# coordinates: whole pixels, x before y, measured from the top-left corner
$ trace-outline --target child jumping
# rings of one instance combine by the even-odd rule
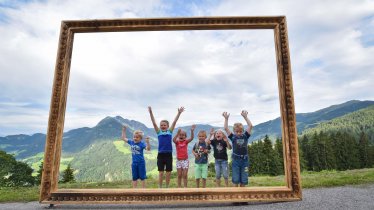
[[[225,118],[224,127],[229,139],[231,140],[233,145],[232,162],[232,183],[237,187],[240,183],[240,187],[243,187],[248,184],[248,167],[249,163],[248,156],[248,140],[250,136],[250,133],[252,129],[252,124],[249,119],[247,111],[243,110],[241,113],[248,126],[247,130],[244,133],[244,126],[240,123],[235,123],[233,127],[233,134],[230,130],[228,126],[228,119],[230,114],[223,112],[223,117]]]
[[[192,125],[190,138],[187,139],[187,133],[181,129],[177,129],[179,130],[173,139],[173,143],[174,142],[176,147],[177,157],[176,165],[178,176],[178,186],[180,189],[182,180],[182,178],[185,189],[187,186],[187,180],[189,165],[188,155],[187,151],[188,147],[188,143],[189,143],[193,140],[194,136],[194,131],[196,127],[195,125]]]
[[[225,186],[228,187],[228,177],[229,173],[228,166],[228,160],[227,149],[231,150],[232,149],[231,145],[228,140],[227,136],[225,135],[223,130],[219,129],[215,131],[212,127],[210,134],[211,137],[210,137],[207,142],[211,145],[212,145],[214,152],[215,163],[216,181],[216,186],[220,188],[220,181],[221,175],[222,175],[225,181]]]
[[[145,188],[146,171],[145,162],[143,151],[145,148],[148,152],[150,149],[149,137],[146,138],[146,143],[142,142],[143,136],[143,132],[139,130],[134,131],[133,136],[133,140],[129,140],[126,136],[126,126],[123,126],[122,131],[122,140],[129,144],[131,148],[132,156],[132,177],[133,183],[132,181],[133,188],[136,188],[137,186],[138,179],[140,179],[142,183],[142,188]]]
[[[198,141],[194,146],[192,152],[195,157],[195,171],[196,187],[199,188],[200,186],[200,179],[202,179],[202,187],[205,188],[206,186],[207,172],[208,174],[207,168],[208,170],[208,155],[210,152],[211,147],[210,146],[207,142],[206,143],[207,139],[206,131],[202,130],[198,132]]]
[[[169,127],[169,122],[166,120],[161,120],[160,124],[160,128],[158,127],[153,114],[151,106],[148,107],[148,108],[153,126],[158,136],[158,148],[157,163],[159,174],[159,188],[162,188],[163,177],[164,171],[166,171],[166,175],[165,179],[166,183],[166,188],[169,187],[171,171],[172,171],[172,133],[179,118],[182,112],[185,110],[184,107],[180,107],[176,116],[170,128]]]

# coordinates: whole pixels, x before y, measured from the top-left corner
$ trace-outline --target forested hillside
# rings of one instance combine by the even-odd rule
[[[316,133],[336,133],[338,132],[343,133],[347,133],[357,138],[360,136],[363,131],[364,131],[369,139],[369,142],[373,144],[374,142],[374,106],[369,106],[371,107],[365,108],[360,110],[334,119],[327,122],[321,123],[313,128],[304,130],[302,133],[302,135],[310,136]]]

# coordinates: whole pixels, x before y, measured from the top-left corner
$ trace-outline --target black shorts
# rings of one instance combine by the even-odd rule
[[[173,163],[172,157],[172,153],[158,153],[157,160],[158,171],[165,171],[169,172],[172,171],[172,161]]]

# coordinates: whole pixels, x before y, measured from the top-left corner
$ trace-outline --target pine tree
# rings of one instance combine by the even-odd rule
[[[74,173],[73,175],[74,170],[71,167],[70,162],[67,167],[64,171],[63,174],[62,181],[61,181],[62,183],[75,182]]]
[[[363,132],[362,132],[360,136],[358,148],[359,154],[360,168],[366,168],[371,166],[370,154],[369,145],[369,140],[367,135]]]
[[[274,151],[272,143],[268,135],[266,135],[264,141],[263,153],[264,159],[264,165],[265,167],[263,172],[265,173],[263,174],[274,175],[278,175],[280,170],[278,164],[277,165],[276,155],[275,151]]]
[[[312,170],[312,160],[310,148],[310,144],[309,139],[307,135],[304,135],[301,139],[300,144],[301,152],[300,157],[304,158],[299,160],[301,161],[299,162],[305,164],[300,164],[302,168],[300,169],[304,170],[302,169],[308,170]],[[303,163],[301,160],[305,161]]]
[[[313,171],[321,171],[322,169],[322,160],[323,158],[321,154],[321,147],[319,144],[319,135],[316,133],[315,132],[312,138],[310,143],[311,159],[311,166]]]
[[[278,175],[283,174],[284,174],[284,164],[283,151],[283,147],[282,140],[279,138],[277,138],[275,142],[274,148],[276,156],[276,162],[278,170]]]

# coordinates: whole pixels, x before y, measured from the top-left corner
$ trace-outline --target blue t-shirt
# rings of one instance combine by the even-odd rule
[[[232,141],[233,153],[233,157],[234,159],[236,155],[248,155],[248,140],[250,136],[250,135],[246,130],[245,133],[239,136],[232,133],[227,137]]]
[[[193,150],[198,154],[198,158],[195,158],[195,163],[198,164],[207,164],[208,160],[208,154],[203,152],[205,151],[203,150],[210,150],[211,148],[209,144],[208,146],[206,142],[200,143],[200,141],[194,145]]]
[[[128,144],[130,145],[132,154],[132,162],[135,163],[145,162],[144,157],[144,156],[143,152],[146,147],[146,145],[143,141],[136,143],[132,140],[128,140]]]
[[[161,153],[172,153],[172,131],[170,131],[169,129],[165,131],[159,130],[158,134],[157,132],[158,137],[158,141],[159,143],[158,148],[158,152]]]

